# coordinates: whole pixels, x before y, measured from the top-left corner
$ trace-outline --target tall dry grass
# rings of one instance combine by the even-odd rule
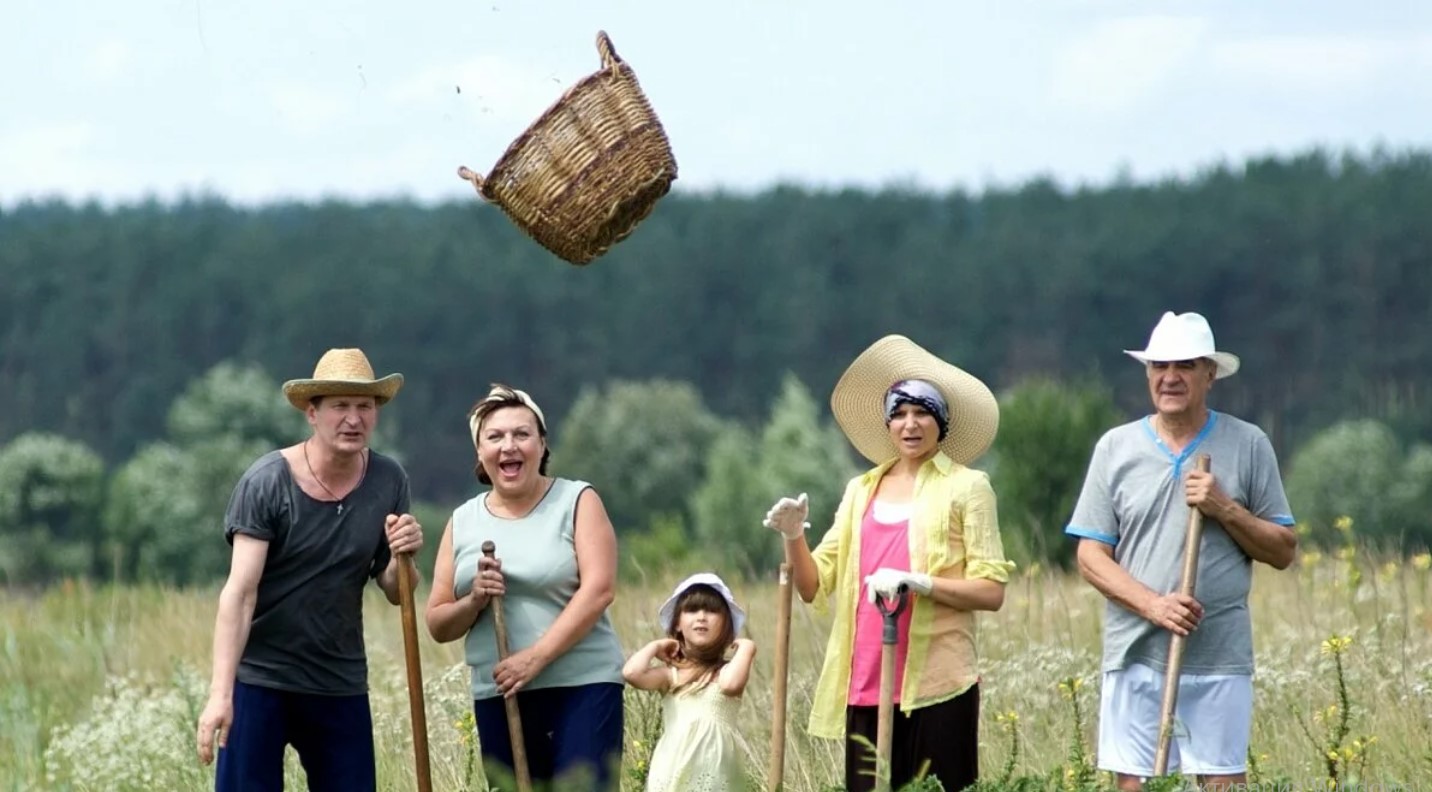
[[[147,587],[103,588],[68,582],[37,594],[0,592],[0,790],[208,789],[211,775],[194,760],[192,729],[205,693],[216,593]],[[1350,544],[1340,556],[1306,553],[1290,571],[1257,568],[1252,602],[1258,663],[1252,757],[1256,777],[1300,788],[1327,788],[1327,780],[1410,784],[1432,776],[1432,616],[1426,555],[1407,562],[1367,558]],[[986,779],[1004,778],[1010,788],[1077,787],[1096,727],[1099,647],[1103,600],[1076,576],[1031,569],[1012,580],[1003,611],[980,617],[983,680],[982,765]],[[399,612],[373,591],[366,614],[380,789],[414,790]],[[435,789],[481,789],[460,644],[437,645],[424,635],[421,642]],[[791,792],[819,792],[836,787],[842,764],[839,744],[807,737],[804,728],[828,625],[798,603],[793,617],[785,789]],[[748,632],[762,650],[745,699],[742,735],[755,779],[764,772],[770,737],[771,669],[776,590],[773,580],[736,586],[751,615]],[[672,569],[657,578],[624,584],[611,614],[628,651],[656,635],[655,611],[676,580],[695,569]],[[641,766],[660,723],[657,697],[628,690],[627,789],[640,789]],[[303,789],[296,762],[290,762],[291,789]],[[1084,713],[1082,730],[1073,725],[1076,702]]]

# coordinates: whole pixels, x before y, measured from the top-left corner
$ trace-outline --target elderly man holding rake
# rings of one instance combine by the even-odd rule
[[[1196,776],[1205,789],[1224,789],[1246,781],[1246,759],[1251,731],[1253,652],[1248,600],[1253,560],[1284,570],[1292,562],[1297,540],[1272,445],[1259,427],[1208,408],[1205,399],[1216,380],[1236,373],[1240,358],[1216,349],[1211,329],[1202,315],[1164,313],[1144,350],[1125,350],[1145,366],[1154,414],[1108,431],[1095,446],[1080,496],[1066,533],[1079,539],[1077,558],[1081,574],[1108,599],[1105,616],[1098,756],[1099,769],[1115,772],[1120,790],[1138,790],[1164,758],[1171,768]],[[1188,558],[1196,560],[1197,599],[1178,589],[1185,553],[1186,520],[1197,540]],[[1176,700],[1176,720],[1167,736],[1161,706],[1168,669],[1179,679],[1166,704]],[[1210,458],[1212,470],[1199,470],[1196,455]],[[1166,755],[1160,748],[1161,739],[1174,742]]]

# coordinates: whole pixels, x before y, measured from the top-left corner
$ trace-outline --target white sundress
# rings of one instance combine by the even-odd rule
[[[737,738],[738,732],[737,716],[741,701],[741,697],[725,695],[713,679],[698,689],[666,694],[663,703],[663,733],[651,757],[646,792],[741,792],[746,789],[743,755]]]

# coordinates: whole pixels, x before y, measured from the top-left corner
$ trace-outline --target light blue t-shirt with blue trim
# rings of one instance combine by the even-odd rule
[[[1228,496],[1259,518],[1291,528],[1294,524],[1271,443],[1259,427],[1226,414],[1211,411],[1203,429],[1182,453],[1174,456],[1157,435],[1150,416],[1109,430],[1096,444],[1083,487],[1066,534],[1112,545],[1116,562],[1138,580],[1156,592],[1167,593],[1179,590],[1189,510],[1185,500],[1183,480],[1199,454],[1208,454],[1216,482]],[[1251,587],[1252,560],[1216,520],[1204,518],[1195,598],[1204,606],[1204,618],[1186,640],[1182,662],[1183,674],[1252,674],[1254,662],[1248,598]],[[1162,671],[1166,666],[1170,633],[1111,600],[1105,606],[1103,671],[1112,671],[1137,662]]]

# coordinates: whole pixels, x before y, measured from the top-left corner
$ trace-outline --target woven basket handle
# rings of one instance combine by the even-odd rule
[[[608,69],[615,73],[622,60],[616,52],[608,35],[605,31],[599,31],[597,35],[597,48],[601,58],[603,67]]]
[[[458,170],[459,177],[473,184],[480,197],[486,198],[483,192],[484,179],[482,175],[464,166],[460,166]]]

